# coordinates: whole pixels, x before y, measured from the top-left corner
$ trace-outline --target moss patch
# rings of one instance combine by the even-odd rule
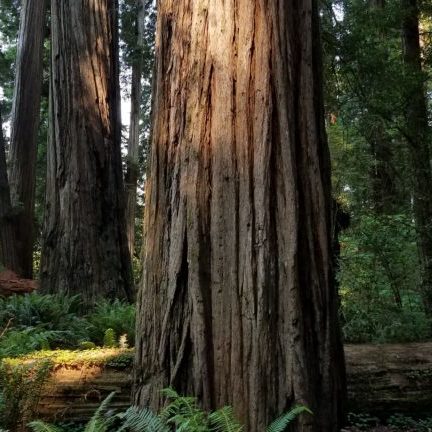
[[[54,367],[68,366],[73,367],[91,366],[110,367],[117,369],[123,369],[132,365],[134,353],[134,349],[106,348],[98,348],[89,350],[53,350],[37,351],[27,355],[15,358],[7,358],[2,360],[5,365],[14,366],[42,361],[48,361],[52,363]]]

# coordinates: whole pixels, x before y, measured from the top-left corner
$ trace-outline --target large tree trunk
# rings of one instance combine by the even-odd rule
[[[143,47],[144,39],[145,11],[145,0],[137,0],[138,12],[136,22],[137,41],[136,46],[136,55],[132,64],[131,101],[130,127],[129,132],[126,183],[126,216],[128,245],[130,256],[133,257],[135,250],[135,224],[136,208],[137,186],[139,174],[139,149],[140,131],[141,97],[142,87],[141,82],[143,71]]]
[[[432,316],[432,202],[431,198],[432,184],[432,177],[430,151],[431,132],[428,123],[428,115],[424,82],[424,77],[422,71],[419,29],[419,13],[417,0],[402,0],[403,20],[403,34],[404,58],[406,66],[407,78],[406,82],[407,88],[405,98],[407,107],[406,116],[406,123],[407,137],[411,158],[414,204],[414,214],[417,233],[417,242],[422,270],[422,293],[424,305],[427,313]]]
[[[15,271],[19,269],[19,261],[16,246],[13,218],[14,218],[11,202],[7,170],[5,146],[2,124],[1,105],[0,108],[0,264]]]
[[[13,268],[23,277],[31,279],[33,271],[33,245],[34,241],[33,228],[36,172],[37,138],[38,132],[43,68],[42,67],[46,4],[45,0],[23,0],[21,7],[20,26],[17,52],[16,75],[12,114],[10,181],[11,197],[13,206],[18,210],[14,220],[15,233],[19,264],[18,268]]]
[[[337,317],[337,297],[332,276],[330,163],[324,130],[321,79],[320,45],[316,2],[307,0],[283,1],[161,0],[158,9],[158,19],[151,172],[146,192],[144,272],[138,308],[135,404],[157,407],[161,404],[159,389],[172,384],[180,393],[197,395],[206,408],[232,405],[248,431],[261,431],[268,422],[296,402],[305,403],[316,415],[301,417],[295,431],[337,431],[342,416],[344,395],[344,364]]]
[[[54,0],[52,4],[52,69],[51,92],[51,135],[48,152],[47,203],[41,270],[41,287],[50,292],[64,290],[71,294],[81,294],[87,304],[93,303],[99,296],[132,298],[131,268],[125,228],[124,201],[120,147],[119,103],[117,42],[117,5],[115,0]]]

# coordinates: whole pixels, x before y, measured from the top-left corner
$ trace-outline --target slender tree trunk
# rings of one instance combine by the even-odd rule
[[[146,192],[144,272],[138,307],[135,404],[159,407],[161,403],[159,389],[172,384],[180,393],[197,395],[207,409],[231,404],[249,432],[262,431],[268,422],[296,402],[304,403],[314,411],[315,416],[302,416],[293,431],[338,431],[343,411],[344,389],[344,362],[337,315],[337,296],[332,276],[330,163],[324,128],[321,83],[320,45],[316,1],[294,0],[289,5],[283,0],[196,0],[160,0],[158,7],[158,19],[151,170]]]
[[[370,129],[370,134],[368,138],[374,163],[371,170],[371,189],[373,206],[376,214],[381,215],[388,215],[395,214],[400,207],[402,198],[398,192],[396,180],[396,174],[393,168],[394,157],[391,140],[386,134],[384,125],[382,119],[376,119],[374,126]]]
[[[26,278],[31,278],[33,273],[34,211],[37,145],[43,67],[42,69],[43,50],[46,10],[46,0],[23,0],[21,6],[20,27],[17,53],[16,74],[12,114],[10,181],[12,206],[18,210],[14,219],[16,244],[18,252],[20,275]]]
[[[419,13],[417,0],[402,0],[403,20],[403,34],[404,56],[407,74],[407,87],[406,100],[407,104],[406,119],[406,125],[411,161],[413,179],[414,213],[417,235],[417,242],[422,270],[422,292],[424,305],[427,313],[432,315],[432,202],[431,198],[432,184],[432,177],[430,152],[431,132],[428,123],[428,115],[424,82],[422,69],[419,30]]]
[[[135,226],[136,206],[137,186],[139,174],[139,149],[140,131],[141,97],[142,86],[141,82],[143,71],[143,54],[142,52],[144,39],[145,11],[145,0],[137,0],[139,10],[136,21],[137,39],[137,48],[136,46],[137,55],[132,65],[131,100],[130,128],[129,133],[126,181],[126,216],[127,226],[128,246],[131,258],[134,256],[135,246]]]
[[[20,270],[17,250],[16,247],[15,235],[13,221],[13,213],[10,196],[10,190],[8,180],[6,158],[4,138],[2,124],[1,105],[0,107],[0,264],[4,265],[5,267],[18,273]]]
[[[396,181],[395,172],[393,168],[394,154],[394,144],[386,132],[385,122],[378,116],[373,119],[373,125],[370,129],[367,138],[370,145],[371,152],[374,162],[371,171],[371,183],[372,201],[375,211],[378,215],[389,214],[395,214],[400,207],[402,198],[398,192]],[[386,13],[386,0],[370,0],[369,5],[372,15],[377,14],[374,18],[377,23]],[[376,35],[379,41],[384,42],[388,37],[387,31],[385,27],[381,26],[381,28],[376,28]]]
[[[113,0],[53,0],[52,5],[52,44],[51,117],[51,137],[48,148],[47,204],[41,268],[41,287],[52,292],[63,290],[72,294],[80,294],[87,304],[94,303],[99,296],[132,298],[131,269],[125,227],[124,200],[120,147],[117,18],[117,2]]]

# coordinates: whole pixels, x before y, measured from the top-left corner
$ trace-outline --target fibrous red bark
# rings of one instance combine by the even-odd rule
[[[117,16],[117,2],[113,0],[56,0],[51,2],[52,54],[51,104],[50,108],[51,128],[48,150],[47,200],[41,268],[41,285],[45,291],[56,292],[62,290],[71,294],[80,294],[86,304],[93,304],[100,296],[132,299],[134,290],[131,278],[131,267],[126,238],[124,191],[120,147]]]
[[[46,12],[46,0],[24,0],[21,5],[20,28],[17,49],[16,76],[12,112],[10,154],[10,184],[12,204],[15,209],[14,224],[16,246],[18,253],[18,265],[15,269],[22,277],[31,278],[33,274],[34,214],[34,208],[36,177],[36,163],[38,130],[43,69],[42,65],[44,36]]]
[[[157,407],[161,404],[159,390],[166,385],[173,385],[180,393],[197,395],[207,409],[231,404],[249,431],[264,430],[265,425],[296,402],[308,405],[316,415],[301,417],[294,429],[298,431],[337,431],[341,421],[344,395],[344,364],[337,320],[337,302],[331,263],[331,226],[330,165],[324,129],[321,90],[320,45],[316,1],[296,0],[288,3],[280,0],[160,0],[158,10],[158,19],[151,170],[146,193],[144,272],[138,307],[138,338],[135,379],[135,404]]]

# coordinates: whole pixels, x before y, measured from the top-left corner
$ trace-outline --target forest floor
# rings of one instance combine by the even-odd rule
[[[370,429],[360,429],[356,427],[351,427],[342,429],[341,432],[419,432],[419,429],[413,428],[404,428],[402,429],[393,427],[385,426],[377,426],[379,427],[374,427]],[[423,428],[422,431],[424,430]]]

